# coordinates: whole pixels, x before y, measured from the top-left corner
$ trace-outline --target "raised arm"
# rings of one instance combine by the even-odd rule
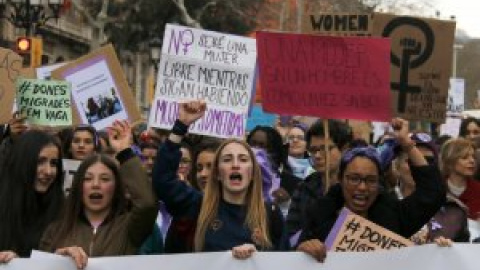
[[[169,213],[173,216],[193,215],[198,213],[202,198],[202,194],[195,189],[189,186],[184,182],[179,180],[177,172],[181,156],[180,147],[180,143],[187,132],[190,125],[205,114],[206,107],[205,103],[200,101],[192,101],[194,102],[183,103],[179,104],[179,116],[173,127],[169,136],[165,143],[159,149],[152,174],[152,179],[155,192],[160,200],[164,202]]]
[[[116,157],[120,164],[120,174],[123,182],[130,195],[132,206],[127,227],[130,240],[136,245],[140,246],[145,239],[151,232],[154,225],[158,211],[155,195],[154,196],[148,176],[139,158],[134,153],[130,147],[132,134],[130,124],[126,121],[116,121],[109,130],[109,139],[112,146],[117,153]]]

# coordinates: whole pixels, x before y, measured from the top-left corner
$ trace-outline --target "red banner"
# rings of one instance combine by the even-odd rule
[[[260,73],[259,77],[262,89],[262,104],[265,111],[288,115],[296,115],[313,116],[336,119],[353,119],[386,121],[391,119],[390,84],[390,40],[383,38],[332,37],[296,34],[257,32],[257,44]]]

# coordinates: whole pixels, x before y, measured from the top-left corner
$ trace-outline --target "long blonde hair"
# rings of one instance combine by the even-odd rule
[[[219,206],[222,193],[222,185],[219,179],[219,158],[222,151],[226,146],[232,143],[236,143],[244,146],[247,150],[252,161],[253,168],[252,179],[248,188],[246,196],[246,201],[247,213],[245,223],[252,233],[256,231],[258,243],[262,248],[270,248],[272,245],[269,236],[267,221],[267,215],[262,194],[262,182],[261,171],[254,154],[249,145],[243,141],[235,139],[231,139],[225,141],[218,149],[215,154],[213,170],[210,178],[207,182],[199,216],[197,222],[194,241],[194,248],[196,252],[202,251],[205,243],[205,235],[207,230],[213,223],[217,216]]]
[[[469,150],[473,150],[475,149],[472,141],[462,138],[457,138],[455,139],[451,139],[444,143],[441,149],[440,154],[440,168],[444,179],[448,178],[452,172],[452,170],[458,160],[467,154]]]

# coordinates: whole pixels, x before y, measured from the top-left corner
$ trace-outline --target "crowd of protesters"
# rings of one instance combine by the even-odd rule
[[[170,131],[146,129],[138,131],[125,120],[115,122],[107,129],[99,131],[87,124],[61,130],[44,130],[29,128],[18,113],[3,127],[0,156],[0,263],[7,263],[17,257],[28,258],[34,249],[70,256],[79,268],[85,268],[89,257],[196,252],[231,250],[235,258],[246,259],[259,251],[303,251],[323,262],[327,254],[324,242],[343,207],[385,228],[419,244],[435,242],[440,245],[449,245],[453,242],[476,242],[479,233],[469,231],[469,222],[478,222],[480,215],[480,187],[477,149],[480,141],[480,121],[471,117],[463,121],[458,138],[434,137],[429,134],[409,129],[409,121],[397,118],[391,120],[391,128],[376,143],[356,139],[347,123],[339,120],[317,121],[310,125],[294,121],[283,127],[257,126],[243,139],[221,139],[188,134],[189,126],[204,115],[207,106],[201,100],[180,104],[178,119]],[[64,187],[63,158],[81,161],[70,187]]]

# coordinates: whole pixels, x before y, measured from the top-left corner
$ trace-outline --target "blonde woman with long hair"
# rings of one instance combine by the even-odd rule
[[[474,155],[475,154],[474,145],[470,140],[462,138],[448,140],[442,147],[440,155],[440,166],[443,176],[446,181],[448,188],[448,193],[461,201],[468,209],[468,218],[478,220],[480,217],[480,183],[474,179],[477,164],[476,163]]]
[[[180,143],[187,131],[189,126],[205,114],[206,106],[203,101],[194,101],[180,104],[179,116],[167,140],[159,150],[153,172],[153,184],[159,199],[165,203],[171,215],[183,221],[184,226],[194,226],[194,235],[183,238],[194,252],[232,250],[233,256],[240,259],[245,259],[251,256],[256,249],[265,250],[276,250],[280,248],[283,237],[283,222],[279,211],[274,211],[263,201],[262,192],[262,179],[260,169],[253,152],[249,146],[243,141],[233,139],[227,140],[220,146],[215,155],[211,178],[207,183],[204,194],[178,180],[176,172],[180,157]]]

